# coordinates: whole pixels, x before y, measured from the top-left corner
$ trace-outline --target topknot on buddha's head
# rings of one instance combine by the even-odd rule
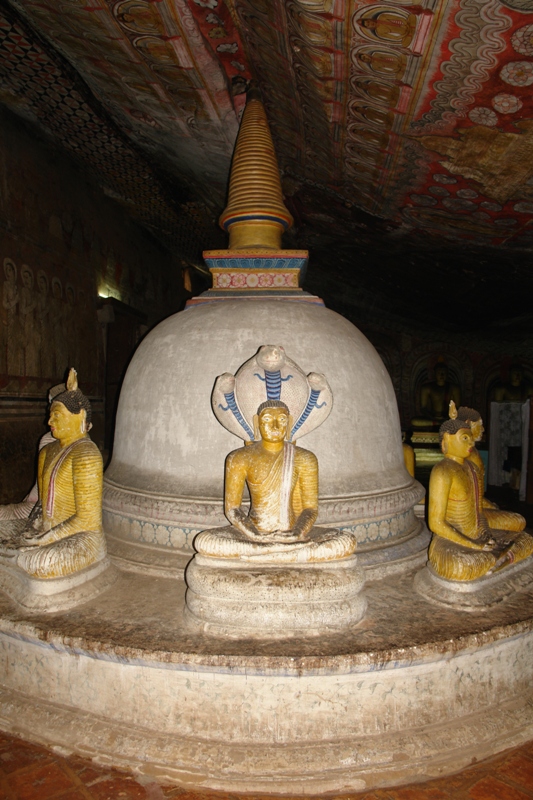
[[[65,406],[70,413],[79,414],[83,408],[86,413],[86,417],[87,431],[90,427],[92,414],[90,400],[78,389],[77,373],[75,369],[71,368],[67,379],[66,390],[58,394],[53,398],[53,402],[58,402]]]
[[[457,412],[457,419],[462,421],[473,422],[477,422],[481,420],[481,414],[477,410],[464,406],[460,406]]]

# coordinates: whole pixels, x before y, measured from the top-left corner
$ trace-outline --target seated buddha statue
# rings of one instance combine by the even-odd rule
[[[522,531],[526,525],[526,519],[519,513],[501,510],[497,505],[486,498],[484,494],[485,478],[485,469],[483,461],[475,445],[467,459],[476,466],[479,479],[479,491],[483,512],[490,527],[501,530]],[[455,404],[451,400],[450,405],[450,418],[461,420],[469,425],[475,442],[481,441],[484,431],[483,421],[479,412],[473,409],[463,406],[456,410]]]
[[[456,384],[449,382],[448,377],[448,368],[446,364],[441,362],[435,367],[435,380],[423,384],[420,391],[420,407],[421,413],[419,417],[415,417],[412,421],[413,426],[431,428],[439,425],[448,418],[449,404],[453,399],[457,406],[460,405],[460,387]]]
[[[521,365],[513,365],[510,370],[508,383],[502,385],[496,388],[494,394],[495,401],[503,403],[512,402],[523,402],[533,395],[533,387],[525,377]]]
[[[441,447],[445,458],[433,468],[430,479],[428,523],[433,535],[429,550],[429,563],[437,575],[448,580],[471,581],[495,572],[530,556],[533,552],[533,537],[523,531],[498,530],[490,527],[485,516],[479,489],[480,479],[478,468],[469,458],[474,448],[474,437],[468,422],[458,419],[449,419],[440,426]]]
[[[232,526],[249,540],[268,542],[296,542],[306,540],[318,515],[318,461],[313,453],[286,441],[291,418],[286,404],[277,400],[267,400],[258,407],[255,422],[261,439],[232,452],[227,457],[225,479],[225,513]],[[250,511],[247,515],[241,506],[245,483],[248,487],[251,501]]]
[[[33,577],[44,579],[57,578],[75,573],[103,559],[107,555],[102,524],[102,503],[103,467],[101,454],[87,434],[91,427],[91,407],[89,401],[78,388],[76,372],[70,369],[66,391],[56,396],[51,405],[49,424],[54,441],[40,451],[38,463],[38,484],[39,500],[28,520],[13,520],[0,523],[0,561],[18,567]]]

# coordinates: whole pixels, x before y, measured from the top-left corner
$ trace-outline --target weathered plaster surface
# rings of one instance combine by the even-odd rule
[[[533,668],[533,592],[524,591],[487,613],[465,613],[429,605],[414,592],[412,572],[367,585],[368,610],[363,621],[347,633],[310,640],[235,641],[201,635],[187,628],[182,618],[184,586],[180,581],[123,573],[109,592],[68,613],[28,617],[0,596],[1,727],[35,739],[183,783],[230,789],[314,793],[321,791],[355,790],[452,772],[469,762],[532,737],[533,711],[530,690]]]

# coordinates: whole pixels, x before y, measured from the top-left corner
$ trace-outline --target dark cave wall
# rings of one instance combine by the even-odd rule
[[[0,332],[0,502],[18,501],[28,491],[33,480],[36,445],[46,426],[46,398],[49,387],[63,380],[68,367],[76,367],[81,389],[92,398],[94,417],[93,440],[103,446],[107,334],[125,315],[98,312],[98,306],[107,303],[100,296],[108,297],[129,316],[128,324],[138,326],[129,336],[130,346],[147,328],[180,308],[184,297],[180,270],[174,257],[128,217],[118,203],[110,199],[63,154],[34,135],[28,125],[0,107]],[[131,352],[119,354],[125,364]]]

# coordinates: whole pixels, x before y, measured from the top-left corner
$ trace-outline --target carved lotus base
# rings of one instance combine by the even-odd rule
[[[468,581],[448,580],[439,576],[429,564],[416,574],[414,583],[416,591],[424,598],[441,606],[452,607],[462,611],[479,612],[490,608],[533,586],[533,558],[530,558],[508,567],[492,575],[486,575],[476,580]]]
[[[294,544],[256,544],[245,539],[232,527],[202,532],[195,542],[198,552],[186,569],[186,610],[189,624],[208,633],[239,638],[281,638],[317,636],[351,627],[363,619],[367,601],[361,593],[364,583],[364,572],[357,564],[355,535],[332,530],[312,529],[310,542]]]

